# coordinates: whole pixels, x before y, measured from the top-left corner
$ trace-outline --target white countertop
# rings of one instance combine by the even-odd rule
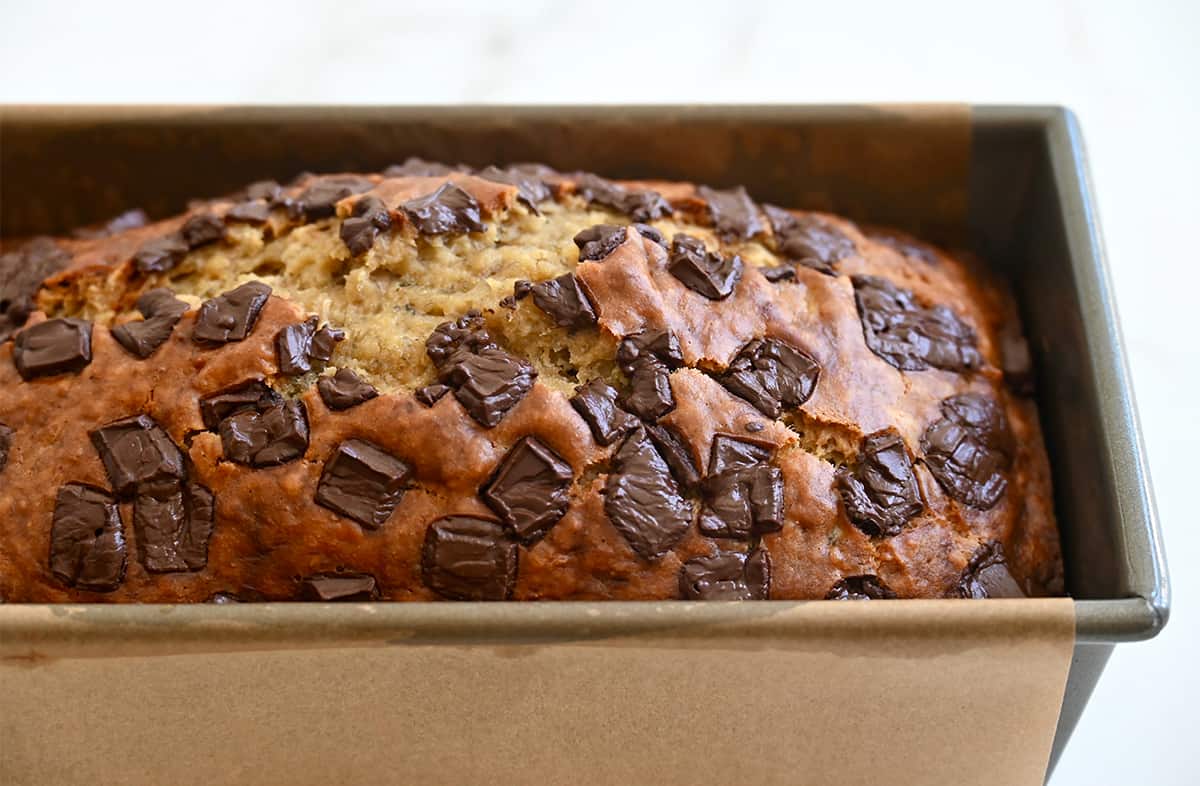
[[[303,3],[95,3],[4,3],[0,3],[0,102],[546,103],[951,101],[1066,104],[1077,112],[1083,125],[1173,573],[1174,607],[1171,624],[1156,641],[1117,648],[1052,782],[1055,786],[1132,783],[1195,784],[1198,757],[1190,735],[1200,691],[1197,669],[1200,576],[1183,557],[1200,551],[1200,526],[1193,500],[1200,470],[1200,354],[1196,350],[1200,260],[1190,230],[1200,223],[1200,46],[1200,2],[1006,2],[1002,3],[852,2],[704,4],[549,2],[521,4],[493,2],[329,3],[302,13]]]

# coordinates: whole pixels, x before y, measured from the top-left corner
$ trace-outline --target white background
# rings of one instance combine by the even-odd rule
[[[678,6],[647,0],[624,8],[614,2],[470,2],[278,4],[249,0],[237,3],[61,3],[0,0],[0,102],[273,102],[336,103],[579,102],[776,102],[951,101],[1066,104],[1078,113],[1084,129],[1173,572],[1174,612],[1166,633],[1152,642],[1118,647],[1054,778],[1052,784],[1200,783],[1194,720],[1200,700],[1199,578],[1189,559],[1200,550],[1200,526],[1194,501],[1200,492],[1200,378],[1196,347],[1200,305],[1196,229],[1200,221],[1200,2],[989,2],[767,3],[750,0],[724,5],[696,2]]]

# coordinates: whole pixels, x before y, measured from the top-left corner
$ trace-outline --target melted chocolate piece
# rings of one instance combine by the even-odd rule
[[[552,194],[551,190],[544,180],[534,172],[523,168],[511,167],[503,170],[493,166],[489,166],[475,174],[479,177],[494,182],[516,186],[518,199],[528,207],[536,214],[539,212],[537,208],[538,204],[551,198]]]
[[[255,467],[266,467],[280,465],[300,458],[307,450],[309,433],[306,412],[303,402],[291,400],[270,407],[262,411],[244,410],[222,420],[218,428],[226,459]]]
[[[71,236],[81,239],[98,239],[112,236],[128,230],[143,227],[149,223],[148,217],[142,209],[136,208],[122,213],[99,226],[86,227],[73,230]]]
[[[771,449],[761,445],[718,433],[714,438],[709,465],[709,473],[702,485],[705,506],[699,520],[699,530],[708,537],[746,539],[753,535],[780,530],[783,524],[783,484],[781,470],[766,463],[770,459]]]
[[[461,167],[451,167],[443,163],[428,161],[414,156],[407,159],[401,164],[388,166],[383,172],[384,177],[390,178],[409,177],[442,177],[465,169]]]
[[[13,356],[15,367],[22,378],[27,381],[37,378],[80,371],[91,363],[92,357],[91,337],[92,322],[67,317],[47,320],[22,330],[15,338]]]
[[[471,310],[457,320],[443,323],[437,327],[426,341],[426,352],[436,367],[440,368],[448,364],[454,356],[461,352],[474,353],[496,346],[487,332],[483,318],[478,310]]]
[[[873,352],[898,369],[909,371],[924,370],[930,367],[959,372],[978,368],[983,362],[976,346],[975,332],[950,309],[944,305],[922,306],[911,291],[900,289],[887,280],[879,277],[857,275],[852,278],[857,306],[866,343]]]
[[[440,324],[426,342],[427,353],[438,368],[439,380],[453,389],[456,398],[476,421],[489,428],[498,424],[505,414],[529,392],[537,375],[532,365],[498,347],[484,328],[482,317],[473,310],[459,320]]]
[[[13,429],[0,422],[0,472],[2,472],[7,464],[12,443],[14,433]]]
[[[674,408],[674,399],[669,383],[670,371],[683,365],[683,356],[676,337],[668,331],[643,331],[626,337],[618,347],[617,360],[620,367],[630,378],[631,383],[630,390],[623,402],[626,409],[649,422],[655,420]]]
[[[378,390],[363,380],[353,370],[346,368],[339,368],[333,376],[322,377],[317,384],[319,394],[326,406],[332,410],[339,411],[352,408],[378,396]]]
[[[924,509],[919,486],[904,440],[894,428],[870,434],[863,439],[857,466],[853,471],[843,468],[838,471],[836,481],[849,518],[861,530],[869,536],[893,536],[899,534],[906,523]]]
[[[883,583],[879,577],[871,574],[864,574],[844,577],[834,584],[825,597],[826,600],[875,600],[894,599],[898,596]]]
[[[78,483],[68,483],[61,487],[57,494],[50,536],[50,566],[52,574],[67,586],[87,591],[106,592],[115,590],[124,578],[126,566],[126,548],[118,506],[115,499],[101,489]]]
[[[316,491],[316,502],[357,522],[366,529],[376,529],[385,523],[401,500],[412,472],[406,463],[366,440],[352,439],[341,443],[326,463]]]
[[[757,268],[764,278],[773,283],[788,280],[793,280],[797,277],[795,268],[789,265],[777,265],[779,266],[761,267]]]
[[[523,299],[529,295],[533,289],[533,285],[531,281],[524,279],[519,279],[514,282],[514,291],[513,298],[515,302]]]
[[[771,223],[775,236],[776,248],[780,254],[800,264],[828,275],[836,275],[837,262],[856,253],[856,248],[852,240],[832,225],[815,216],[798,217],[784,209],[764,204],[764,209]]]
[[[206,566],[209,539],[214,525],[215,513],[214,497],[208,489],[196,483],[181,484],[174,482],[153,485],[140,491],[134,502],[134,525],[142,561],[147,571],[154,573],[202,570]]]
[[[614,459],[615,469],[606,480],[604,508],[612,524],[624,537],[636,554],[647,560],[655,560],[670,550],[686,535],[692,520],[692,505],[681,496],[679,487],[668,466],[643,429],[639,429],[628,436],[616,453]]]
[[[719,381],[732,393],[746,400],[765,415],[777,419],[785,409],[792,409],[803,405],[812,395],[819,379],[820,367],[809,355],[777,339],[767,338],[753,340],[742,349]]]
[[[534,303],[554,321],[556,325],[573,330],[591,327],[597,323],[597,316],[583,282],[572,273],[567,273],[557,278],[533,284],[531,290]]]
[[[44,281],[67,265],[72,257],[49,238],[37,237],[22,245],[19,250],[0,254],[0,343],[9,340],[19,327],[23,326],[32,312],[36,310],[34,297]]]
[[[159,424],[147,415],[140,415],[113,422],[91,432],[90,438],[103,463],[112,487],[118,495],[126,496],[146,488],[177,484],[185,475],[183,456],[179,449]]]
[[[516,582],[518,563],[518,545],[498,522],[471,516],[460,515],[441,518],[431,523],[427,529],[422,551],[422,578],[430,589],[445,598],[468,601],[501,601],[510,599]]]
[[[122,347],[131,354],[141,359],[149,358],[170,336],[176,325],[189,308],[186,303],[176,298],[170,290],[163,288],[148,290],[140,296],[135,306],[145,319],[141,321],[133,321],[111,328],[111,334]]]
[[[602,379],[596,378],[576,388],[570,403],[587,423],[597,443],[603,446],[611,445],[618,438],[637,426],[638,421],[618,406],[618,391]]]
[[[340,229],[340,236],[353,256],[358,256],[367,252],[373,245],[379,233],[389,230],[392,224],[390,212],[381,199],[372,195],[367,195],[359,200],[355,205],[351,216],[344,221]]]
[[[449,386],[435,383],[418,389],[414,393],[415,398],[421,403],[428,407],[431,407],[451,390]]]
[[[202,399],[200,405],[201,417],[207,430],[216,431],[223,420],[235,414],[247,411],[264,412],[274,406],[281,404],[283,400],[279,394],[260,380],[253,380],[239,386]]]
[[[247,200],[236,205],[229,209],[225,215],[225,221],[230,222],[236,222],[254,224],[265,224],[271,216],[272,208],[268,202],[261,200]]]
[[[533,436],[525,436],[513,447],[501,462],[492,479],[482,492],[483,499],[523,543],[531,543],[539,539],[565,515],[569,504],[570,489],[574,476],[570,466],[551,450]]]
[[[275,337],[275,344],[279,373],[295,377],[313,370],[314,363],[325,363],[331,359],[334,345],[345,338],[344,331],[324,326],[317,330],[318,320],[316,316],[311,316],[303,323],[290,325],[280,330]]]
[[[713,223],[719,234],[728,238],[749,239],[765,230],[759,214],[758,207],[742,186],[723,191],[715,190],[703,185],[698,188],[698,195],[708,203],[708,207]]]
[[[700,239],[684,234],[675,234],[671,245],[668,270],[690,289],[712,300],[722,300],[730,295],[741,276],[743,265],[739,256],[725,257],[715,252],[708,251]]]
[[[604,260],[615,251],[627,238],[627,227],[608,224],[599,224],[583,230],[576,234],[573,239],[579,250],[579,262]]]
[[[712,475],[732,470],[747,469],[755,465],[769,462],[772,454],[771,446],[752,441],[739,439],[730,435],[718,433],[714,435],[711,448],[708,472]]]
[[[648,423],[643,426],[654,445],[667,464],[673,476],[682,488],[689,491],[698,487],[701,481],[700,474],[689,450],[673,431],[661,425]]]
[[[193,339],[196,343],[215,345],[244,340],[252,331],[262,310],[271,294],[271,287],[259,281],[251,281],[219,296],[204,302],[200,307],[193,331]]]
[[[169,271],[177,266],[186,255],[189,249],[188,243],[178,231],[158,238],[152,239],[143,244],[133,257],[134,264],[140,273],[156,273]]]
[[[618,348],[617,357],[618,364],[625,373],[631,373],[638,360],[648,356],[656,357],[672,370],[684,366],[684,360],[679,342],[672,332],[665,330],[644,330],[625,337]]]
[[[978,599],[989,598],[1021,598],[1026,596],[1008,568],[1001,545],[996,541],[982,545],[975,553],[961,577],[955,592],[958,597]]]
[[[650,190],[638,190],[632,191],[622,186],[590,173],[578,173],[575,177],[576,192],[586,201],[604,206],[628,215],[636,222],[645,222],[672,214],[672,209],[668,202],[657,192]]]
[[[369,179],[351,175],[334,175],[315,178],[308,186],[288,207],[290,215],[296,219],[303,218],[306,222],[335,216],[337,203],[350,196],[370,190],[374,186]]]
[[[300,596],[303,600],[321,602],[358,602],[373,601],[379,597],[375,578],[369,574],[351,573],[336,573],[334,574],[320,574],[306,578],[302,583]]]
[[[681,597],[686,600],[706,600],[721,601],[744,600],[765,600],[769,598],[770,576],[770,558],[766,549],[758,549],[748,555],[744,553],[719,551],[711,556],[694,558],[685,562],[681,568],[679,579]]]
[[[220,241],[226,236],[226,230],[223,221],[210,213],[200,213],[190,217],[183,225],[180,231],[181,236],[189,249],[194,249]]]
[[[464,190],[448,181],[432,193],[404,202],[400,207],[420,233],[432,235],[451,233],[480,232],[487,230],[481,219],[480,207],[476,200]]]
[[[273,180],[261,180],[249,184],[244,190],[244,198],[248,200],[263,200],[274,203],[282,197],[282,188],[279,183]]]
[[[944,399],[941,404],[942,419],[930,425],[921,439],[924,462],[948,496],[971,507],[986,511],[997,503],[1008,487],[1004,473],[1011,464],[1014,448],[1007,420],[1002,409],[991,398],[975,393],[967,393]]]

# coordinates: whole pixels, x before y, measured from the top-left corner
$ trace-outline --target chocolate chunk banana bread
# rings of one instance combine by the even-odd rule
[[[412,159],[378,174],[302,175],[289,185],[259,181],[226,198],[193,203],[181,216],[151,223],[138,210],[66,238],[10,243],[0,260],[0,599],[9,602],[240,602],[266,600],[847,599],[1034,596],[1063,592],[1062,565],[1027,353],[1008,291],[972,263],[902,235],[865,229],[838,217],[758,204],[746,192],[667,182],[623,182],[529,165],[473,170]]]

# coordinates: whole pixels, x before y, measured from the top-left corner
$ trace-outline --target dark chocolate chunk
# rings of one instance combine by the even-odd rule
[[[643,429],[638,429],[629,435],[615,454],[615,469],[606,480],[604,507],[611,522],[638,555],[647,560],[657,559],[675,546],[686,534],[691,524],[693,513],[692,505],[681,496],[679,487],[668,466]]]
[[[126,546],[118,506],[114,498],[101,489],[78,483],[67,483],[57,493],[50,537],[50,565],[53,575],[68,586],[87,591],[106,592],[115,590],[124,578],[126,566]]]
[[[432,407],[438,401],[447,393],[452,389],[446,385],[436,383],[418,389],[413,393],[418,401],[428,407]]]
[[[344,221],[340,230],[340,236],[353,256],[358,256],[365,253],[372,247],[378,234],[391,228],[391,214],[381,199],[370,194],[359,200],[355,205],[351,216]]]
[[[875,600],[894,599],[898,596],[883,583],[879,577],[871,574],[864,574],[844,577],[834,584],[825,597],[826,600]]]
[[[432,193],[404,202],[400,207],[420,233],[433,235],[449,233],[476,232],[485,231],[486,227],[482,222],[479,204],[471,195],[456,185],[446,182]]]
[[[386,522],[403,497],[412,470],[406,463],[366,440],[352,439],[341,443],[326,463],[316,491],[316,502],[357,522],[367,529],[376,529]]]
[[[669,467],[673,476],[682,488],[686,490],[696,489],[701,481],[700,474],[689,450],[674,432],[664,426],[648,423],[643,426],[654,445]]]
[[[24,324],[35,309],[34,297],[45,280],[66,266],[72,256],[61,249],[54,240],[44,237],[37,237],[23,244],[18,250],[0,254],[0,344],[6,341]]]
[[[155,484],[141,489],[134,502],[134,525],[142,561],[148,572],[196,571],[204,568],[207,561],[208,544],[215,518],[214,497],[208,489],[196,483],[181,484],[175,482]]]
[[[1032,396],[1036,390],[1032,359],[1028,343],[1016,327],[1008,326],[1000,331],[1000,349],[1005,383],[1012,392],[1022,396]]]
[[[188,244],[179,231],[164,236],[150,240],[143,244],[133,257],[134,264],[141,273],[155,273],[169,271],[178,265],[186,255],[189,249]]]
[[[444,598],[468,601],[501,601],[510,599],[516,582],[518,563],[518,545],[499,522],[470,516],[460,515],[445,517],[432,522],[427,529],[422,551],[422,577],[428,587]]]
[[[0,422],[0,472],[2,472],[7,464],[12,443],[14,433],[13,429]]]
[[[955,593],[960,597],[977,599],[990,598],[1020,598],[1026,596],[1008,568],[1001,545],[996,541],[982,545],[975,553],[961,577]]]
[[[279,183],[273,180],[261,180],[249,184],[244,190],[244,198],[247,200],[264,200],[268,202],[274,202],[280,199],[282,192],[282,188]]]
[[[646,356],[656,357],[671,370],[685,365],[681,348],[675,334],[666,330],[644,330],[625,337],[618,348],[617,357],[618,364],[627,374],[631,373],[638,360]]]
[[[489,166],[477,173],[478,177],[494,182],[516,186],[518,199],[527,206],[536,214],[538,204],[551,198],[552,194],[551,190],[544,180],[535,173],[525,169],[513,168],[503,169],[493,166]]]
[[[531,290],[534,303],[554,321],[556,325],[573,330],[594,326],[597,322],[597,316],[583,282],[572,273],[567,273],[557,278],[533,284]]]
[[[259,281],[251,281],[219,296],[204,302],[200,307],[193,331],[193,340],[199,343],[215,345],[244,340],[252,331],[263,308],[271,295],[271,287]]]
[[[136,357],[144,359],[153,354],[170,336],[182,316],[189,308],[186,303],[176,298],[170,290],[163,288],[148,290],[140,296],[136,304],[137,308],[144,318],[142,321],[133,321],[111,328],[112,335],[121,346]]]
[[[181,236],[190,249],[194,249],[220,241],[225,237],[226,231],[223,221],[212,214],[206,212],[191,216],[183,225],[180,231]]]
[[[297,400],[291,400],[271,406],[263,411],[244,410],[223,419],[218,427],[226,459],[255,467],[269,467],[289,462],[303,456],[308,446],[308,430],[307,415],[303,403]]]
[[[336,573],[332,574],[320,574],[306,578],[301,586],[301,598],[308,601],[327,602],[359,602],[376,600],[378,596],[376,581],[374,577],[368,574],[350,573]]]
[[[923,306],[911,291],[900,289],[887,280],[879,277],[857,275],[852,278],[857,306],[867,346],[877,355],[899,369],[907,371],[923,370],[930,367],[959,372],[978,368],[983,362],[976,346],[975,332],[949,308],[943,305]]]
[[[798,217],[784,209],[764,204],[764,209],[773,228],[777,250],[784,256],[800,264],[828,275],[836,275],[836,266],[840,260],[853,255],[857,251],[853,241],[834,226],[815,216]]]
[[[355,372],[348,368],[339,368],[333,376],[322,377],[317,384],[319,394],[328,409],[340,411],[354,407],[378,396],[378,390],[360,378]]]
[[[426,343],[427,353],[438,368],[439,380],[453,389],[456,398],[476,421],[487,427],[495,426],[531,389],[538,372],[529,363],[496,346],[483,326],[483,321],[478,312],[473,311],[458,320],[439,325]]]
[[[770,282],[776,282],[795,279],[796,275],[796,269],[790,265],[777,265],[779,266],[761,267],[757,268],[760,273]]]
[[[718,433],[714,435],[711,447],[708,472],[711,476],[731,470],[747,469],[755,465],[769,462],[773,451],[771,446],[748,440],[739,439],[730,435]]]
[[[645,355],[636,361],[629,372],[630,380],[630,389],[623,401],[623,406],[631,412],[648,421],[653,421],[670,411],[675,404],[670,385],[670,369],[658,358],[651,355]]]
[[[427,161],[418,157],[410,157],[401,164],[388,166],[383,172],[384,177],[390,178],[409,177],[442,177],[464,169],[463,167],[451,167],[443,163]]]
[[[893,536],[900,533],[906,523],[925,508],[908,451],[902,436],[893,428],[867,435],[862,441],[857,466],[852,470],[843,467],[837,474],[837,484],[849,518],[860,530],[871,536]]]
[[[513,298],[517,301],[521,300],[528,296],[533,291],[533,283],[525,279],[519,279],[514,282],[514,289]]]
[[[583,230],[576,234],[573,239],[579,250],[579,262],[604,260],[624,243],[627,237],[627,227],[608,224],[599,224]]]
[[[529,543],[538,540],[565,515],[569,502],[570,487],[574,477],[570,466],[535,437],[525,436],[505,456],[488,485],[482,490],[482,498],[522,542]]]
[[[235,205],[225,213],[225,221],[230,222],[235,222],[255,224],[263,224],[269,220],[272,210],[268,202],[261,200],[248,200]]]
[[[617,405],[618,391],[602,379],[596,378],[576,388],[570,403],[587,423],[597,443],[603,446],[611,445],[618,438],[637,426],[637,420]]]
[[[452,358],[461,352],[474,353],[496,346],[487,332],[483,318],[477,310],[471,310],[457,320],[443,323],[437,327],[426,341],[426,352],[436,367],[440,368],[448,364]]]
[[[777,339],[766,338],[753,340],[742,349],[719,380],[732,393],[746,400],[765,415],[776,419],[786,409],[798,408],[812,396],[819,378],[820,368],[816,361],[805,353]]]
[[[316,178],[288,207],[293,218],[311,221],[335,216],[337,203],[346,198],[369,190],[374,186],[368,178],[351,175],[333,175]]]
[[[247,411],[264,412],[272,407],[282,403],[282,397],[261,380],[254,380],[231,389],[201,399],[200,404],[201,417],[207,430],[216,431],[223,420],[237,413]]]
[[[324,326],[317,330],[318,320],[316,316],[312,316],[304,322],[283,327],[276,335],[275,342],[279,372],[284,375],[295,376],[313,371],[314,361],[321,363],[328,362],[331,358],[334,345],[345,338],[344,331]]]
[[[690,289],[712,300],[722,300],[730,295],[741,276],[743,264],[739,256],[724,257],[718,253],[709,251],[700,239],[684,234],[675,234],[671,245],[668,270]]]
[[[720,601],[743,600],[764,600],[769,598],[770,576],[770,558],[766,549],[758,549],[750,554],[720,551],[711,556],[694,558],[685,562],[681,568],[679,578],[681,597],[686,600],[709,600]]]
[[[986,511],[994,506],[1007,489],[1007,482],[1004,472],[1010,466],[1014,449],[1012,437],[1004,412],[994,400],[978,393],[967,393],[944,399],[941,404],[943,418],[928,427],[922,439],[924,462],[949,497],[972,507]]]
[[[114,422],[91,432],[90,438],[104,465],[112,487],[118,495],[125,496],[147,487],[177,484],[184,476],[183,455],[167,433],[150,417],[144,414]]]
[[[644,222],[660,218],[672,213],[672,209],[668,202],[657,192],[650,190],[631,190],[593,174],[587,173],[577,173],[575,177],[576,192],[586,201],[604,206],[628,215],[635,221]]]
[[[149,223],[148,217],[142,209],[136,208],[122,213],[109,220],[101,225],[81,228],[72,231],[72,236],[81,239],[97,239],[119,234],[130,229],[140,228]]]
[[[70,318],[57,318],[48,320],[26,328],[16,335],[14,344],[13,357],[16,369],[22,378],[27,381],[37,378],[79,371],[89,365],[92,359],[91,335],[92,322]]]
[[[652,226],[644,223],[635,222],[632,225],[643,238],[649,240],[666,249],[668,244],[660,231]]]
[[[705,503],[698,525],[701,532],[709,537],[747,539],[753,535],[782,529],[783,485],[781,470],[768,464],[773,450],[768,446],[718,433],[713,440],[707,476],[701,484]]]
[[[742,186],[724,191],[715,190],[703,185],[698,188],[699,197],[708,203],[708,207],[714,226],[721,235],[728,238],[748,239],[763,231],[764,227],[760,217],[758,207]]]
[[[886,231],[874,231],[867,234],[870,239],[888,246],[907,257],[919,260],[927,264],[938,264],[938,254],[930,247],[902,233],[892,230]]]

